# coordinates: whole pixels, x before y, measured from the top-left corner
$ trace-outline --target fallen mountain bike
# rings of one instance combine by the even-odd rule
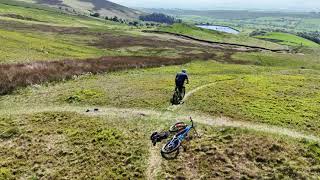
[[[161,152],[162,157],[167,158],[165,159],[171,158],[175,158],[179,154],[179,150],[182,143],[188,136],[190,131],[193,129],[198,137],[198,134],[195,128],[192,118],[190,116],[190,119],[191,125],[186,125],[185,123],[181,122],[177,123],[173,126],[170,128],[170,132],[179,132],[175,135],[162,147]],[[170,157],[170,155],[173,155],[173,157]]]

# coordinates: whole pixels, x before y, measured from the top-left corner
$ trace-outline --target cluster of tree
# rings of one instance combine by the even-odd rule
[[[117,22],[130,25],[131,26],[143,26],[145,25],[149,27],[150,26],[159,26],[159,24],[155,23],[146,23],[144,24],[137,21],[130,21],[128,22],[124,19],[118,18],[117,16],[111,17],[106,16],[105,19],[106,20]],[[97,18],[100,17],[100,14],[96,12],[95,13],[91,13],[90,16],[97,17]]]
[[[96,12],[95,13],[91,13],[90,16],[96,17],[100,17],[100,14]]]
[[[118,18],[117,16],[111,17],[106,16],[105,19],[106,20],[117,22],[122,23],[126,23],[126,20],[124,19]]]
[[[170,16],[160,13],[151,13],[153,14],[144,15],[139,17],[140,20],[145,21],[149,21],[161,23],[172,24],[177,23],[181,23],[182,21],[181,19],[177,19],[177,21],[174,17]]]
[[[276,32],[289,33],[294,34],[294,33],[286,31],[287,30],[281,29],[261,29],[259,30],[255,30],[250,33],[249,36],[262,36],[269,32]]]
[[[70,8],[70,9],[67,7],[63,7],[59,6],[59,9],[62,10],[66,11],[67,12],[77,13],[75,9]]]
[[[311,32],[298,32],[297,35],[306,39],[310,40],[319,44],[320,44],[320,31],[315,31]]]
[[[252,37],[255,36],[262,36],[266,34],[267,32],[268,31],[260,30],[255,30],[253,31],[248,35]]]

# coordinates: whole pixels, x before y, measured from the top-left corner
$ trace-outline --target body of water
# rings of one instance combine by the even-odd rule
[[[198,25],[196,26],[202,28],[207,29],[214,30],[218,31],[223,32],[234,34],[239,34],[239,31],[236,30],[232,28],[224,26],[212,25]]]

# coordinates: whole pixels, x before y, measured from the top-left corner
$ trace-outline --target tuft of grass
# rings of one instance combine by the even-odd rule
[[[14,179],[12,174],[10,170],[6,168],[2,167],[0,169],[0,179],[9,180]]]
[[[84,102],[84,101],[88,103],[88,102],[92,101],[94,104],[96,103],[100,104],[97,102],[100,100],[102,101],[106,99],[104,96],[106,95],[102,92],[96,90],[88,89],[83,89],[85,90],[80,90],[76,91],[73,95],[69,96],[66,98],[65,99],[66,102],[71,103],[75,103]]]

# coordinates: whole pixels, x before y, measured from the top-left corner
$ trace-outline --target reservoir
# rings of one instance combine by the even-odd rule
[[[239,34],[239,31],[238,31],[234,29],[226,26],[210,25],[195,25],[198,27],[206,29],[214,30],[218,31],[223,32],[234,34]]]

